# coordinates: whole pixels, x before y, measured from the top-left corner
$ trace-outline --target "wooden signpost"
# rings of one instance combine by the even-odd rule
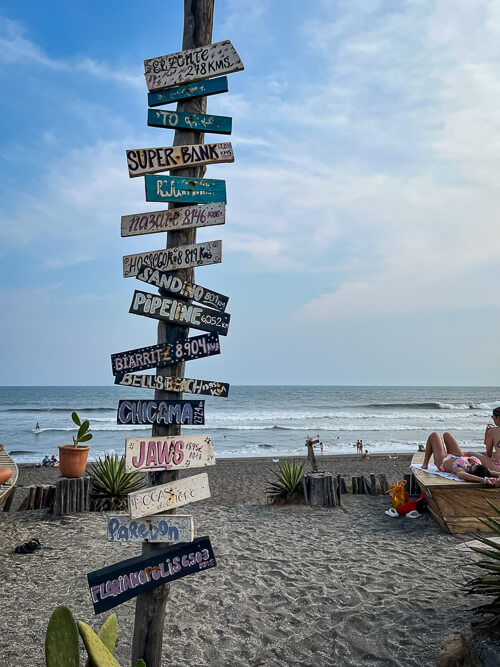
[[[210,497],[210,491],[208,481],[208,476],[205,472],[200,474],[174,481],[170,483],[154,486],[150,488],[139,490],[128,495],[130,517],[134,519],[179,507],[193,502],[205,499]]]
[[[190,114],[186,113],[162,110],[148,109],[147,120],[147,125],[152,127],[189,129],[212,133],[229,135],[232,131],[232,117],[203,114]]]
[[[146,440],[142,438],[136,438],[126,439],[125,452],[125,472],[143,471],[172,470],[210,466],[215,464],[214,445],[209,435],[185,435],[161,439],[159,438]]]
[[[162,585],[190,574],[216,567],[216,561],[210,541],[208,537],[202,537],[192,542],[164,548],[160,551],[153,551],[89,573],[87,577],[95,613],[98,614],[117,606],[130,599]]]
[[[128,169],[130,178],[160,172],[178,169],[193,165],[203,165],[235,162],[231,142],[224,143],[204,144],[181,146],[134,149],[126,151]]]
[[[126,237],[147,234],[172,231],[225,224],[225,204],[220,202],[196,205],[161,211],[140,213],[121,217],[121,236]]]
[[[123,277],[135,277],[139,271],[144,266],[148,266],[155,269],[168,270],[216,264],[222,262],[222,240],[216,240],[202,243],[170,248],[123,256]]]
[[[117,412],[117,424],[166,424],[202,425],[205,423],[204,414],[204,400],[177,400],[173,401],[169,400],[120,400]]]
[[[203,203],[222,202],[226,203],[226,196],[225,181],[221,180],[214,180],[187,178],[168,176],[146,175],[145,179],[146,201],[154,202],[191,203]]]
[[[175,273],[162,271],[158,269],[154,269],[148,266],[144,266],[137,273],[136,278],[142,281],[155,286],[159,288],[161,294],[166,293],[171,294],[207,305],[216,310],[225,311],[229,298],[226,296],[204,287],[187,281],[183,281],[177,277]]]
[[[215,78],[197,83],[193,83],[185,85],[181,85],[156,93],[148,93],[148,106],[154,107],[175,102],[186,99],[190,99],[203,96],[206,97],[214,94],[223,93],[228,91],[228,80],[226,76]]]
[[[115,542],[145,542],[164,543],[191,542],[194,538],[194,522],[191,516],[184,515],[158,514],[152,517],[146,517],[139,521],[131,520],[128,514],[109,515],[108,522],[108,540]]]
[[[220,345],[218,336],[214,334],[207,334],[188,338],[179,338],[170,343],[164,343],[117,353],[111,355],[112,375],[123,374],[131,370],[138,371],[152,368],[169,366],[196,359],[220,354]]]
[[[222,382],[156,375],[119,374],[115,376],[115,384],[125,386],[175,392],[208,395],[215,397],[228,397],[230,384]]]
[[[139,290],[135,290],[129,312],[133,314],[174,323],[186,327],[208,331],[222,335],[227,335],[230,321],[230,314],[209,309],[169,297],[164,297]]]
[[[244,70],[243,64],[234,47],[228,39],[217,43],[150,59],[144,60],[144,71],[148,90],[153,91],[165,89],[180,84],[208,79],[215,76]]]

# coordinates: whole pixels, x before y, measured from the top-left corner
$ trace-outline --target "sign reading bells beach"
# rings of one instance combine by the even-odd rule
[[[184,400],[172,401],[166,400],[120,400],[117,413],[117,424],[162,424],[166,425],[170,424],[201,425],[205,424],[204,413],[204,400]]]
[[[142,471],[172,470],[210,466],[215,465],[214,446],[210,435],[183,435],[164,438],[159,437],[147,439],[139,438],[126,439],[125,453],[125,472]]]
[[[115,376],[115,384],[123,386],[151,389],[160,391],[164,391],[205,395],[216,397],[228,397],[230,384],[224,382],[157,375],[120,374]]]

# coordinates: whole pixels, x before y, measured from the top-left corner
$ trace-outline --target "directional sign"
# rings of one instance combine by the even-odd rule
[[[121,217],[121,236],[125,237],[184,229],[225,224],[225,203],[209,203],[160,211],[140,213]]]
[[[147,120],[147,125],[151,127],[157,127],[175,129],[183,129],[194,130],[219,134],[231,134],[232,130],[232,117],[204,114],[187,113],[176,111],[172,111],[148,109]]]
[[[162,391],[167,391],[205,395],[209,395],[215,397],[228,397],[230,384],[221,382],[177,377],[148,375],[126,374],[119,374],[115,376],[115,384],[125,386],[150,389]]]
[[[166,424],[202,425],[205,423],[204,414],[204,400],[195,401],[193,400],[179,400],[175,401],[161,400],[120,400],[117,413],[117,424]]]
[[[196,203],[226,202],[226,197],[225,180],[184,178],[172,176],[145,175],[145,181],[146,201],[159,202]],[[217,184],[217,186],[210,184]]]
[[[148,106],[154,107],[182,100],[194,98],[202,96],[208,96],[219,93],[223,93],[228,91],[228,81],[227,76],[225,76],[190,84],[177,86],[158,93],[148,93]]]
[[[234,47],[229,40],[149,59],[144,61],[144,69],[147,87],[149,91],[161,90],[180,84],[208,79],[218,75],[240,71],[244,69],[243,63]]]
[[[139,521],[131,520],[128,514],[109,515],[107,539],[114,542],[142,542],[146,541],[155,543],[168,542],[174,543],[179,542],[191,542],[194,538],[194,522],[192,517],[187,515],[169,514],[146,517]]]
[[[126,439],[125,452],[125,472],[143,471],[172,470],[203,467],[215,465],[214,446],[210,435],[200,435],[196,436],[180,435],[167,438],[159,436],[148,440],[139,438]]]
[[[141,490],[128,494],[129,512],[131,518],[136,518],[161,512],[211,497],[208,482],[208,476],[205,472],[197,475]]]
[[[184,302],[171,297],[164,297],[151,293],[135,290],[129,312],[134,314],[165,321],[182,326],[209,331],[222,335],[227,335],[231,315]]]
[[[170,270],[216,264],[222,262],[222,240],[201,243],[158,250],[147,252],[123,256],[123,277],[134,277],[145,265],[155,269]]]
[[[206,334],[185,339],[181,338],[172,343],[164,343],[117,353],[111,355],[112,375],[123,374],[131,370],[139,371],[157,367],[164,367],[183,362],[220,354],[220,348],[219,337],[215,334]]]
[[[184,168],[188,166],[196,166],[220,163],[227,163],[234,162],[234,156],[231,143],[198,144],[181,146],[135,149],[126,151],[128,168],[130,177],[136,177],[159,172]]]
[[[126,601],[164,584],[200,571],[216,567],[216,561],[210,541],[208,537],[202,537],[193,542],[176,545],[157,551],[151,551],[144,554],[89,573],[87,577],[95,613],[98,614],[113,608]]]
[[[186,281],[181,280],[176,274],[162,271],[144,265],[137,274],[136,278],[159,288],[161,294],[165,293],[164,292],[195,301],[211,307],[217,310],[224,311],[228,303],[229,297],[223,295],[196,284]]]

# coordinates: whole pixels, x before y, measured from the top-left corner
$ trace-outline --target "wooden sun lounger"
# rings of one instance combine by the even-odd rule
[[[497,517],[486,501],[486,498],[496,506],[500,508],[500,488],[488,488],[480,484],[451,480],[413,468],[411,469],[426,500],[431,513],[438,523],[446,530],[451,533],[488,532],[488,528],[479,520],[488,516]],[[413,456],[412,464],[423,464],[424,452],[418,452]]]
[[[8,509],[13,498],[18,477],[18,467],[14,460],[4,451],[4,446],[0,444],[0,468],[8,468],[12,470],[12,475],[5,485],[0,486],[0,508],[4,505],[4,509]]]

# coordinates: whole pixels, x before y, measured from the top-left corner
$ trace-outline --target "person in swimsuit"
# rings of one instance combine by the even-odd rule
[[[490,459],[484,455],[478,454],[463,453],[457,441],[451,433],[444,433],[443,439],[439,433],[435,432],[428,437],[422,469],[427,469],[432,454],[435,464],[441,471],[455,474],[458,478],[468,482],[482,483],[487,486],[500,487],[500,472],[496,470]]]
[[[495,470],[500,471],[500,407],[496,407],[493,411],[491,417],[495,426],[489,429],[486,435],[485,441],[486,447],[486,456],[491,460],[495,467]]]

